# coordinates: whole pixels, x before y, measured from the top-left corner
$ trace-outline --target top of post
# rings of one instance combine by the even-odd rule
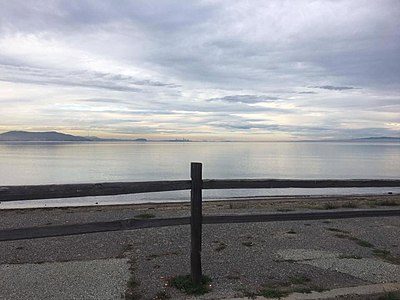
[[[201,178],[202,176],[202,163],[198,162],[191,162],[191,178]]]

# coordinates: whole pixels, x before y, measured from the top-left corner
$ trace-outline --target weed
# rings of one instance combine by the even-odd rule
[[[344,234],[335,234],[334,236],[338,238],[345,239],[349,238],[349,236]]]
[[[150,219],[155,217],[155,215],[153,214],[148,213],[144,213],[142,214],[136,215],[135,218],[142,219]]]
[[[321,292],[328,290],[317,286],[313,286],[312,289],[313,291],[320,292]]]
[[[358,244],[360,246],[369,248],[373,248],[374,246],[374,245],[368,242],[363,240],[358,239],[356,240],[356,244]]]
[[[390,255],[390,251],[386,250],[378,249],[374,249],[373,252],[373,254],[379,257],[388,257],[386,256]]]
[[[240,276],[238,275],[234,275],[230,274],[232,275],[227,275],[226,278],[228,279],[235,280],[239,280],[240,278]]]
[[[381,206],[399,206],[400,204],[400,203],[394,200],[386,200],[382,201],[376,201],[376,205]]]
[[[227,245],[221,242],[215,249],[216,252],[219,252],[223,250],[227,247]]]
[[[201,295],[207,293],[209,290],[209,286],[211,282],[212,281],[210,277],[206,276],[202,276],[201,283],[200,285],[194,283],[190,275],[182,275],[175,277],[170,280],[170,285],[186,293],[187,294],[197,295]]]
[[[258,295],[256,293],[247,291],[248,290],[242,290],[243,294],[243,296],[248,298],[249,299],[256,299]]]
[[[132,289],[138,287],[139,285],[139,283],[132,278],[130,278],[127,284],[127,287]]]
[[[124,299],[129,300],[133,300],[140,299],[142,295],[137,291],[137,289],[140,284],[131,277],[128,282],[127,285],[127,287],[125,291]]]
[[[348,231],[343,230],[335,228],[325,228],[326,230],[334,232],[349,233]]]
[[[360,246],[369,248],[373,248],[375,246],[367,241],[356,238],[357,237],[350,236],[346,234],[335,234],[334,236],[338,238],[346,239],[354,241],[356,241],[354,242]]]
[[[360,206],[353,202],[348,202],[341,205],[343,208],[357,208]]]
[[[179,253],[174,251],[170,252],[166,252],[157,254],[151,254],[146,257],[147,262],[152,260],[160,257],[167,256],[179,255]]]
[[[378,300],[400,300],[400,297],[397,295],[393,293],[387,293],[384,295],[379,297]]]
[[[154,299],[159,300],[166,300],[171,298],[171,296],[164,291],[161,291],[157,292]]]
[[[303,284],[307,282],[310,282],[311,280],[311,279],[303,275],[299,275],[297,276],[289,277],[289,280],[291,284]]]
[[[277,211],[280,212],[285,212],[294,211],[294,209],[284,208],[278,208]]]
[[[333,209],[337,209],[338,207],[338,206],[331,203],[327,203],[323,205],[323,209],[327,209],[328,210]]]
[[[300,289],[295,289],[294,292],[306,294],[312,293],[312,289],[310,288],[298,288]]]
[[[341,259],[362,259],[362,257],[355,255],[346,255],[342,254],[341,256],[340,254],[338,258]]]
[[[279,262],[277,263],[284,262],[291,263],[295,263],[296,261],[292,259],[278,259],[274,260],[274,262]]]
[[[255,245],[253,242],[249,241],[244,241],[246,242],[242,242],[242,246],[243,245],[247,247],[250,247]]]
[[[275,289],[267,288],[269,289],[264,289],[260,291],[260,295],[266,298],[279,298],[284,297],[290,294],[288,293],[290,292],[282,291]]]
[[[400,264],[400,257],[393,255],[392,255],[390,251],[386,250],[378,249],[374,249],[373,252],[374,255],[381,258],[386,261],[392,263],[396,264]]]

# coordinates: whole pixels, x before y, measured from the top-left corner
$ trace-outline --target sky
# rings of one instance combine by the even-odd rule
[[[230,140],[259,141],[356,138],[375,136],[400,136],[400,0],[273,1],[236,1],[84,0],[0,0],[0,132],[12,130],[43,131],[58,131],[77,135],[110,138],[184,139],[218,141]]]

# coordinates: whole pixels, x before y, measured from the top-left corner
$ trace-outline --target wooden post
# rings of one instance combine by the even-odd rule
[[[202,164],[193,162],[191,164],[191,177],[192,181],[191,186],[191,275],[193,283],[201,285],[202,272],[201,265],[201,255],[202,233],[202,168]]]

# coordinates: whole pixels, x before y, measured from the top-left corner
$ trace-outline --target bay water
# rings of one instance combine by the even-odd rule
[[[203,178],[212,179],[395,179],[400,179],[400,143],[380,142],[186,142],[178,142],[108,143],[104,142],[76,143],[45,142],[41,143],[27,142],[2,142],[0,146],[0,186],[51,184],[148,181],[167,180],[190,180],[190,161],[203,162]],[[28,207],[136,203],[146,202],[189,201],[189,191],[144,194],[29,201],[6,202],[0,203],[0,209]],[[226,190],[204,191],[204,199],[212,199],[251,196],[356,194],[375,194],[400,193],[400,188],[367,188],[365,189],[292,189]]]

